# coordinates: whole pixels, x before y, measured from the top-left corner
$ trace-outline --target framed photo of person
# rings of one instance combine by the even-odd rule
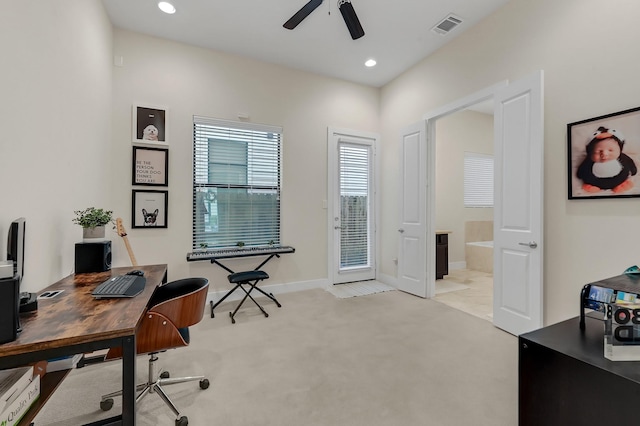
[[[148,106],[134,105],[132,109],[132,141],[137,143],[156,144],[167,144],[167,123],[166,118],[167,112],[165,108]]]
[[[158,186],[168,186],[168,148],[163,148],[147,147],[133,146],[132,175],[132,185]]]
[[[167,228],[168,191],[164,190],[132,190],[132,228]]]
[[[635,108],[567,124],[568,158],[568,199],[591,199],[640,197],[640,177],[639,173],[640,163],[640,107]]]

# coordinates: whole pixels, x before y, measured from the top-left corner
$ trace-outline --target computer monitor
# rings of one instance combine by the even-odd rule
[[[25,239],[25,218],[21,217],[12,222],[8,232],[7,253],[7,260],[13,261],[14,275],[19,275],[20,280],[24,275],[24,261]]]

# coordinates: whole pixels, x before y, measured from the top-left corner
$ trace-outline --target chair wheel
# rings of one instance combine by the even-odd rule
[[[269,317],[269,314],[265,312],[265,314],[264,312],[265,317]]]
[[[182,416],[181,418],[177,419],[176,418],[175,425],[178,426],[187,426],[188,424],[188,420],[186,416]]]
[[[160,374],[160,378],[165,379],[169,378],[170,377],[170,373],[168,371],[164,371]]]
[[[114,401],[112,398],[108,398],[110,399],[103,400],[100,402],[100,406],[101,410],[106,411],[110,410],[113,407]]]
[[[234,324],[235,324],[236,321],[235,320],[232,312],[229,312],[229,315],[231,319],[233,325]]]
[[[210,383],[208,379],[204,379],[199,382],[199,384],[201,389],[204,390],[208,388],[210,384]]]

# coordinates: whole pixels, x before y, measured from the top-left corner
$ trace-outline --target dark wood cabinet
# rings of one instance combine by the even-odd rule
[[[436,236],[436,279],[441,279],[448,274],[448,233],[437,233]]]
[[[586,330],[580,331],[578,317],[519,336],[519,426],[609,425],[624,424],[636,424],[634,410],[640,400],[640,361],[610,361],[604,357],[604,323],[600,320],[587,317]]]

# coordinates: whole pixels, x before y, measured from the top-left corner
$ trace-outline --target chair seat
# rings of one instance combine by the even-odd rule
[[[257,280],[261,280],[268,279],[269,275],[265,272],[260,270],[253,270],[251,271],[247,271],[239,272],[228,275],[228,281],[235,284],[240,283]]]

